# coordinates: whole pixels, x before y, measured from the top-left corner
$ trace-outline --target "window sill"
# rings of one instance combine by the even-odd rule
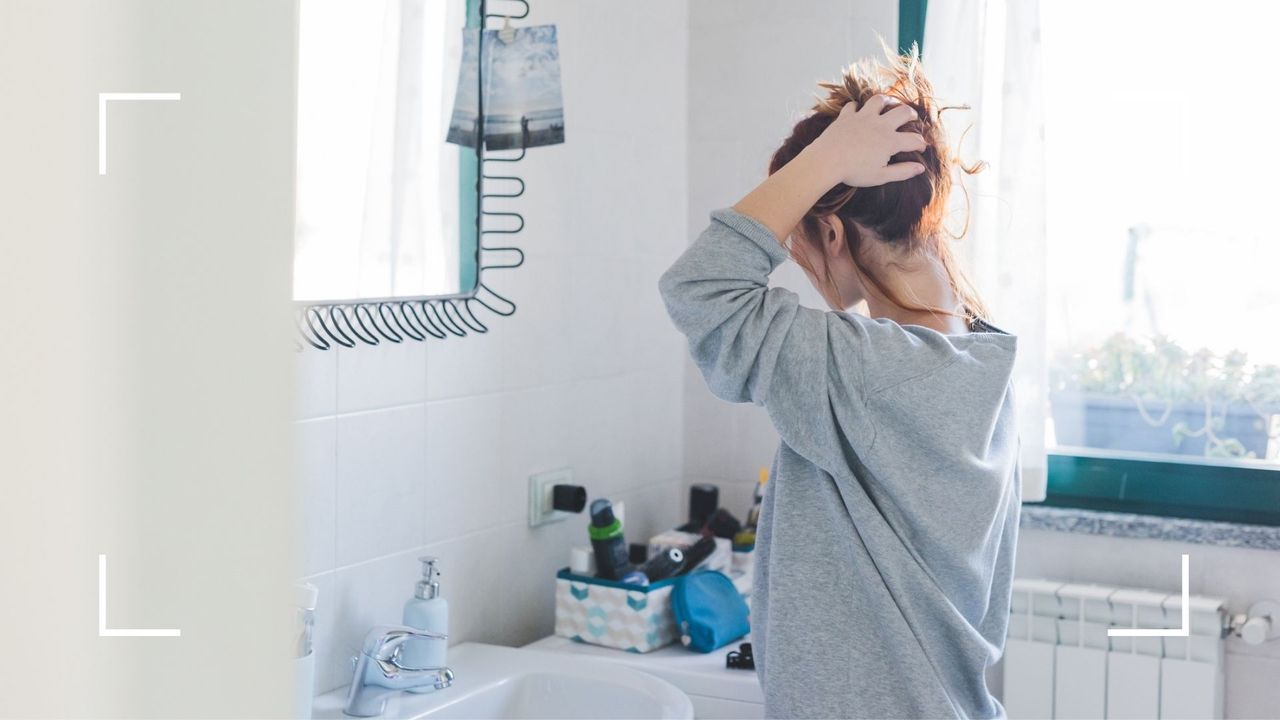
[[[1119,537],[1165,540],[1226,547],[1234,547],[1269,550],[1280,550],[1280,527],[1189,519],[1026,504],[1022,508],[1020,528]]]

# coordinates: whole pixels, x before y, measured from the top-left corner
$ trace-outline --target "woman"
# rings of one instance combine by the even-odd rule
[[[732,208],[713,212],[711,225],[660,280],[663,298],[713,393],[727,401],[763,404],[781,437],[758,531],[752,636],[768,717],[999,717],[1004,710],[986,687],[984,673],[1001,655],[1005,637],[1020,499],[1018,448],[1010,380],[1017,339],[985,323],[983,306],[953,262],[943,221],[955,160],[947,148],[928,84],[914,55],[853,68],[800,123],[773,157],[768,178]],[[804,309],[789,290],[767,288],[768,275],[790,255],[799,263],[833,311]],[[864,300],[868,316],[844,312]]]

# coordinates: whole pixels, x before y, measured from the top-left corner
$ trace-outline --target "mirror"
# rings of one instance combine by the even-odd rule
[[[479,148],[446,142],[456,103],[460,117],[474,117],[479,78],[474,69],[458,88],[464,50],[464,27],[479,25],[479,2],[463,0],[302,0],[300,7],[296,231],[293,300],[316,305],[426,297],[462,297],[472,295],[478,284]],[[473,32],[466,52],[475,58]]]

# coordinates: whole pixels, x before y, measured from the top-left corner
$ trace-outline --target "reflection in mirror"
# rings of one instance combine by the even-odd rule
[[[301,0],[300,9],[297,183],[294,300],[312,303],[432,296],[466,296],[477,286],[477,174],[480,160],[477,149],[445,142],[458,84],[465,25],[478,23],[478,12],[468,18],[468,0]]]

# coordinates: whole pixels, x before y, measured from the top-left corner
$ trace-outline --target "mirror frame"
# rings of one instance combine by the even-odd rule
[[[487,207],[488,200],[510,200],[524,196],[526,182],[509,166],[524,159],[526,151],[486,151],[482,137],[477,139],[476,206],[476,283],[468,292],[449,295],[382,298],[362,298],[331,302],[295,301],[295,324],[301,341],[296,344],[299,351],[309,346],[320,351],[340,347],[375,346],[387,341],[394,344],[487,333],[489,328],[476,313],[479,308],[499,317],[509,317],[517,311],[517,304],[488,285],[487,271],[516,269],[524,264],[525,253],[511,241],[487,243],[486,236],[508,236],[520,233],[525,227],[524,216],[512,209],[493,210]],[[477,6],[481,38],[491,19],[514,20],[526,18],[530,10],[528,0],[491,0],[523,6],[520,14],[490,13],[486,9],[490,0],[468,0]],[[478,123],[484,128],[484,97],[478,92]],[[477,78],[483,88],[482,72],[478,68]],[[498,187],[492,190],[485,185],[493,181]],[[493,174],[489,171],[488,163],[496,164]]]

